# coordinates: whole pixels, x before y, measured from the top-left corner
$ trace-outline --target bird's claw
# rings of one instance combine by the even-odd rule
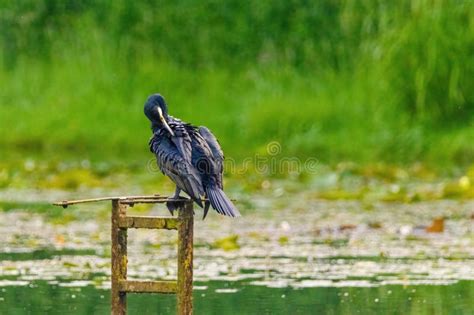
[[[174,216],[174,211],[175,211],[177,207],[176,208],[175,202],[173,202],[167,201],[166,204],[167,208],[171,215],[172,216]]]
[[[175,195],[168,198],[172,200],[170,200],[166,202],[166,205],[171,215],[174,216],[174,211],[176,211],[179,207],[175,204],[179,203],[176,201],[183,200],[187,200],[187,198],[182,196],[177,196]]]

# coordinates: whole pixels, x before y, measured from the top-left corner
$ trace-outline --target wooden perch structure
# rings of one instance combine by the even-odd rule
[[[53,203],[53,205],[57,206],[61,206],[65,208],[71,205],[81,204],[86,203],[91,203],[104,201],[108,201],[119,200],[123,203],[129,203],[127,204],[134,203],[164,203],[170,201],[181,201],[185,200],[177,199],[173,199],[166,197],[162,196],[158,195],[138,196],[126,196],[104,197],[92,198],[86,199],[72,200],[70,201],[66,200]]]
[[[53,203],[53,205],[57,206],[61,206],[66,209],[68,206],[73,205],[87,203],[91,203],[104,201],[108,201],[119,200],[121,204],[125,204],[129,205],[133,207],[134,204],[142,204],[174,202],[181,202],[190,201],[187,199],[175,199],[163,196],[156,194],[157,195],[139,196],[127,196],[105,197],[91,198],[87,199],[71,200],[65,200]],[[209,200],[207,199],[201,199],[204,202]],[[236,201],[235,199],[231,199],[231,201]]]
[[[131,196],[105,197],[56,202],[52,205],[66,207],[71,205],[107,201],[112,202],[111,223],[112,256],[111,261],[111,311],[112,315],[127,314],[126,297],[128,293],[157,293],[168,294],[173,293],[177,294],[177,315],[192,314],[193,310],[192,296],[193,284],[193,201],[186,199],[173,199],[158,195],[149,196]],[[177,281],[147,281],[127,280],[127,231],[131,228],[178,230],[178,276]],[[166,203],[175,201],[178,212],[178,217],[162,216],[127,216],[127,207],[140,203],[153,204]]]

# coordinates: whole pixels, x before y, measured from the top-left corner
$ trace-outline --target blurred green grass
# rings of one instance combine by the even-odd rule
[[[149,94],[160,91],[167,99],[171,114],[194,124],[207,125],[218,137],[227,155],[239,161],[265,150],[268,141],[279,141],[282,146],[282,156],[315,157],[326,165],[348,160],[363,163],[383,162],[404,165],[419,161],[441,169],[469,166],[474,160],[474,89],[474,4],[470,1],[403,1],[387,3],[383,1],[320,1],[310,4],[304,1],[275,1],[271,3],[230,1],[223,4],[213,1],[192,2],[130,1],[44,1],[4,2],[0,3],[1,57],[3,62],[0,72],[0,149],[3,159],[12,161],[34,156],[50,159],[109,161],[132,163],[151,157],[146,144],[151,132],[142,111],[143,104]]]

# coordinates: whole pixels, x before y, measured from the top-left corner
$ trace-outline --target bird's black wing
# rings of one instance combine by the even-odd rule
[[[223,178],[222,180],[223,172],[224,154],[217,139],[211,132],[208,128],[204,126],[199,126],[199,133],[203,138],[206,142],[211,150],[212,156],[217,166],[217,182],[219,188],[223,189]]]
[[[156,134],[150,141],[150,150],[155,153],[158,165],[163,173],[171,178],[176,183],[177,187],[184,191],[195,201],[199,204],[201,204],[201,196],[204,195],[204,191],[200,177],[194,166],[188,161],[175,144],[175,142],[162,134]]]
[[[171,129],[173,130],[174,134],[171,138],[172,142],[174,143],[177,148],[179,152],[186,161],[191,164],[192,156],[192,143],[191,138],[186,129],[186,125],[181,121],[175,118],[170,116],[170,119],[168,123]]]

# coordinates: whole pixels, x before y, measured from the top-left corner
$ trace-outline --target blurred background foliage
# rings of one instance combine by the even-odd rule
[[[329,165],[344,161],[367,163],[382,162],[409,165],[417,161],[443,169],[470,165],[474,160],[474,2],[458,0],[354,1],[335,0],[217,1],[38,0],[8,1],[0,1],[0,151],[4,160],[41,156],[62,159],[118,160],[132,163],[150,157],[146,142],[150,134],[149,125],[142,112],[143,104],[149,94],[159,91],[167,98],[171,114],[193,123],[208,125],[218,137],[228,156],[240,160],[265,150],[267,142],[280,141],[285,156],[314,157]]]

